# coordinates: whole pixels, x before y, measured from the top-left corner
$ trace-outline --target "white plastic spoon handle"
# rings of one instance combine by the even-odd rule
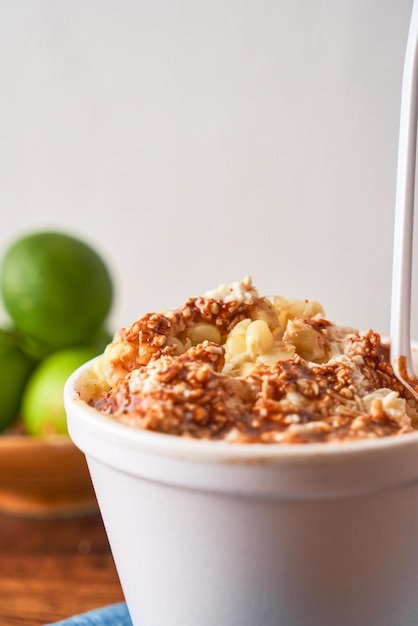
[[[408,374],[413,375],[410,332],[411,318],[412,259],[413,249],[413,227],[417,126],[418,57],[418,0],[415,0],[413,5],[405,56],[402,87],[396,197],[395,214],[394,244],[390,339],[391,337],[391,360],[396,370],[400,357],[405,357]]]

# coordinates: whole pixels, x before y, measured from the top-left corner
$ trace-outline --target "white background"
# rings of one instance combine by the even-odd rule
[[[0,251],[21,234],[34,229],[65,229],[84,238],[107,257],[118,287],[112,322],[115,326],[126,325],[146,311],[175,307],[191,296],[250,274],[263,293],[321,300],[329,317],[338,323],[389,331],[393,220],[402,68],[413,0],[0,0]],[[418,338],[418,317],[414,313],[413,335]],[[414,309],[418,301],[418,283],[414,295]]]

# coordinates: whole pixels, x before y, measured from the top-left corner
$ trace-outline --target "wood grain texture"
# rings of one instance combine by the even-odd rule
[[[96,514],[70,519],[27,519],[0,513],[0,624],[7,626],[39,626],[67,618],[79,613],[123,601],[123,595],[100,516]]]
[[[98,509],[85,458],[68,437],[63,435],[51,436],[47,438],[40,438],[17,435],[1,435],[0,440],[0,512],[4,512],[33,517],[57,517],[92,512]]]

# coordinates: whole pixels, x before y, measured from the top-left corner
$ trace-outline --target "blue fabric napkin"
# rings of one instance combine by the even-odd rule
[[[87,612],[46,626],[133,626],[127,607],[125,603],[119,603],[99,609]]]

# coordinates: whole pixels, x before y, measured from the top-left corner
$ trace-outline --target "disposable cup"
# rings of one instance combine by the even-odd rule
[[[133,624],[139,626],[415,626],[418,621],[418,433],[357,442],[298,445],[233,444],[220,441],[202,441],[143,431],[124,425],[88,406],[78,395],[91,362],[78,369],[65,384],[65,400],[70,435],[77,446],[84,452]]]

